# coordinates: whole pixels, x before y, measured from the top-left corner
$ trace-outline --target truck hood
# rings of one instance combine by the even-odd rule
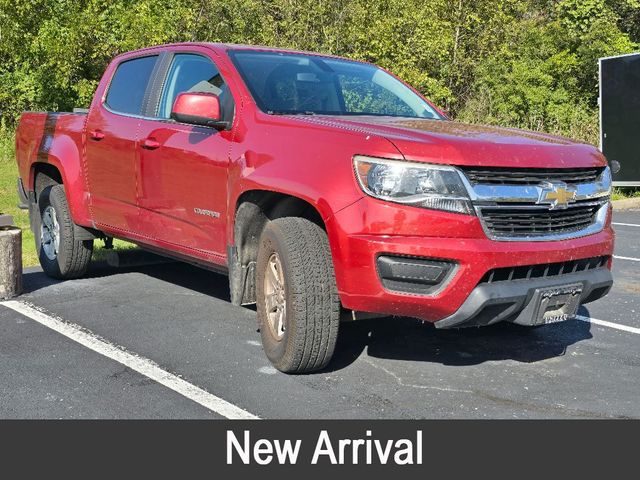
[[[542,133],[515,129],[465,123],[453,121],[366,116],[343,117],[335,116],[309,116],[307,117],[295,117],[306,122],[335,128],[361,132],[365,135],[377,135],[390,140],[407,160],[424,162],[474,166],[493,166],[535,168],[571,168],[605,166],[607,161],[596,147],[565,138]],[[354,153],[368,154],[364,151]]]

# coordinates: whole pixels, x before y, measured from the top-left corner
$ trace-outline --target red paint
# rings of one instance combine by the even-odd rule
[[[171,112],[178,114],[195,117],[200,117],[208,119],[217,120],[220,118],[220,103],[218,97],[212,94],[200,93],[184,93],[178,94]]]
[[[227,54],[228,48],[272,50],[267,48],[188,43],[155,47],[118,56],[108,67],[98,87],[88,115],[23,113],[15,140],[21,177],[32,191],[34,166],[43,162],[52,164],[61,172],[75,223],[94,227],[109,234],[187,256],[212,265],[226,266],[226,247],[234,244],[234,217],[239,197],[251,190],[275,191],[299,197],[315,207],[325,222],[331,246],[341,300],[346,308],[419,317],[435,321],[455,311],[486,271],[496,267],[541,263],[612,254],[613,233],[609,225],[599,234],[562,242],[496,242],[487,239],[476,217],[428,210],[384,202],[365,196],[354,178],[352,159],[355,154],[444,164],[525,167],[581,167],[606,165],[605,159],[595,147],[539,133],[427,120],[418,122],[392,118],[267,115],[259,110]],[[227,84],[235,103],[235,115],[231,127],[221,130],[156,119],[119,115],[108,110],[103,103],[108,85],[119,62],[138,56],[166,52],[196,53],[213,60]],[[454,279],[438,296],[430,298],[384,291],[375,271],[374,258],[382,252],[454,259],[461,265]],[[178,97],[173,110],[215,118],[220,116],[220,104],[209,95],[183,94]],[[214,215],[196,213],[196,208]]]
[[[614,234],[610,224],[598,234],[566,241],[546,242],[499,242],[488,240],[484,234],[477,217],[443,212],[426,211],[386,203],[366,197],[333,216],[327,224],[341,299],[344,307],[355,310],[415,317],[435,321],[455,312],[487,271],[495,268],[550,263],[613,254]],[[455,260],[460,266],[451,282],[438,296],[428,297],[391,292],[383,289],[376,272],[375,257],[382,253],[388,253]]]

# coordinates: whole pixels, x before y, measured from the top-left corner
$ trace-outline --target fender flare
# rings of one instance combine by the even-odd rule
[[[83,169],[82,160],[82,154],[75,141],[68,135],[60,134],[53,136],[44,136],[39,148],[31,165],[28,183],[29,191],[35,192],[35,178],[39,165],[50,165],[58,171],[63,182],[72,218],[75,224],[91,227],[92,223],[89,207],[89,197],[86,187],[86,180]]]

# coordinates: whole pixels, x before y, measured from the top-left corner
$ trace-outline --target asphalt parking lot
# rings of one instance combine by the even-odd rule
[[[290,377],[272,369],[262,351],[253,310],[231,306],[225,277],[177,262],[126,268],[95,268],[87,278],[63,282],[52,281],[37,269],[27,270],[24,279],[26,293],[15,302],[0,303],[0,418],[364,418],[640,418],[640,212],[616,212],[614,218],[617,237],[614,266],[615,285],[608,297],[581,308],[579,319],[532,329],[504,324],[480,329],[441,331],[413,319],[369,320],[342,325],[336,357],[323,373]]]

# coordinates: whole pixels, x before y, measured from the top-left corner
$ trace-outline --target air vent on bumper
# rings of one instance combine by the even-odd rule
[[[384,255],[377,257],[377,268],[383,286],[389,290],[406,293],[432,295],[444,287],[455,271],[456,263],[433,259]]]

